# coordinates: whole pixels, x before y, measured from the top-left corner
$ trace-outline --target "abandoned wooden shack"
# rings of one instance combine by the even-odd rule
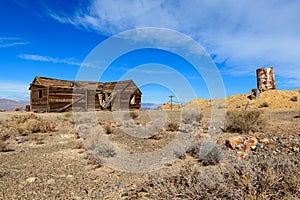
[[[53,112],[76,111],[108,110],[117,110],[140,109],[141,105],[141,97],[142,93],[140,90],[132,80],[121,81],[117,82],[105,82],[73,81],[62,80],[50,78],[36,76],[31,84],[29,88],[30,92],[30,110],[34,112]]]

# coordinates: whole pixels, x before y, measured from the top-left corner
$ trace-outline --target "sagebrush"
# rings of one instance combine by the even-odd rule
[[[199,110],[185,109],[186,110],[182,110],[181,114],[182,122],[186,124],[199,123],[200,123],[200,122],[203,117],[203,115]]]
[[[179,129],[179,124],[175,122],[169,122],[167,126],[167,130],[172,132],[180,130]]]
[[[262,111],[256,110],[248,110],[240,111],[234,110],[236,111],[230,111],[226,113],[225,130],[229,132],[249,133],[250,131],[255,132],[262,130],[265,126],[266,124],[266,120],[264,116]]]
[[[300,194],[300,184],[298,180],[300,174],[298,163],[292,162],[289,156],[283,154],[276,158],[269,155],[264,155],[256,156],[246,160],[242,160],[238,161],[234,158],[228,158],[229,160],[224,167],[220,165],[217,168],[213,166],[203,167],[195,164],[189,163],[183,166],[179,173],[173,173],[169,172],[161,174],[153,175],[148,181],[129,191],[124,192],[123,196],[127,199],[140,199],[143,197],[150,199],[200,199],[284,199],[297,199]]]
[[[0,121],[0,135],[4,137],[10,137],[14,138],[14,137],[22,135],[26,135],[39,132],[46,133],[44,132],[54,131],[55,129],[56,123],[50,120],[41,117],[31,113],[32,114],[17,114],[12,116],[7,119]]]

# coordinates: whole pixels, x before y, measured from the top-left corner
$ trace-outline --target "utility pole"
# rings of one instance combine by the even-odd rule
[[[173,101],[172,100],[174,96],[172,95],[169,96],[171,105],[171,111],[173,107]]]

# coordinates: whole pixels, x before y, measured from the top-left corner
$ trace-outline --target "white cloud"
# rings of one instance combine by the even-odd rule
[[[81,66],[93,68],[99,68],[99,67],[91,63],[86,63],[88,62],[83,63],[75,61],[75,59],[73,58],[66,58],[64,59],[51,57],[49,56],[44,56],[33,54],[21,54],[17,56],[22,59],[36,61],[48,62],[55,63],[59,63],[76,66]]]
[[[23,92],[28,90],[29,84],[23,83],[9,82],[10,81],[6,82],[0,82],[0,92],[18,92],[22,91]]]
[[[229,0],[225,1],[197,0],[184,1],[172,0],[152,0],[127,1],[119,0],[114,1],[98,0],[92,0],[87,7],[75,10],[73,14],[59,13],[49,10],[49,15],[59,22],[73,24],[74,26],[103,34],[110,35],[133,28],[148,27],[160,27],[174,29],[184,33],[194,38],[212,54],[215,55],[214,62],[221,63],[225,63],[225,67],[224,72],[233,75],[241,76],[249,74],[255,74],[255,69],[262,66],[271,65],[275,67],[277,75],[281,78],[290,79],[291,86],[299,86],[300,74],[300,58],[299,54],[300,50],[300,28],[299,24],[300,18],[299,12],[300,8],[300,1],[292,0],[283,1],[279,0],[267,1],[261,1],[257,0],[249,1]],[[166,36],[166,40],[170,39]]]
[[[21,40],[23,39],[20,38],[10,37],[0,37],[0,48],[12,47],[15,46],[29,44],[29,42],[25,42]]]
[[[13,81],[4,81],[0,82],[0,98],[4,98],[8,99],[17,100],[28,101],[29,99],[29,92],[28,87],[29,89],[29,83],[24,83]]]

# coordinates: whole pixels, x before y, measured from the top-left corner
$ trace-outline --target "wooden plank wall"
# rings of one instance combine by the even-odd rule
[[[101,108],[98,95],[96,94],[102,91],[98,91],[81,88],[77,89],[76,88],[60,87],[49,86],[47,87],[32,85],[31,90],[31,110],[35,112],[57,112],[63,108],[68,107],[63,111],[68,111],[72,110],[77,111],[82,111],[101,110]],[[108,105],[107,109],[119,110],[122,109],[140,109],[141,95],[138,91],[136,87],[133,83],[127,83],[126,86],[121,86],[122,93],[116,94],[112,102],[112,107]],[[135,97],[136,104],[129,104],[133,93]],[[110,87],[105,90],[108,96],[112,91]],[[42,98],[39,98],[39,93],[40,89],[42,92]],[[83,99],[73,104],[75,100],[81,98]]]

